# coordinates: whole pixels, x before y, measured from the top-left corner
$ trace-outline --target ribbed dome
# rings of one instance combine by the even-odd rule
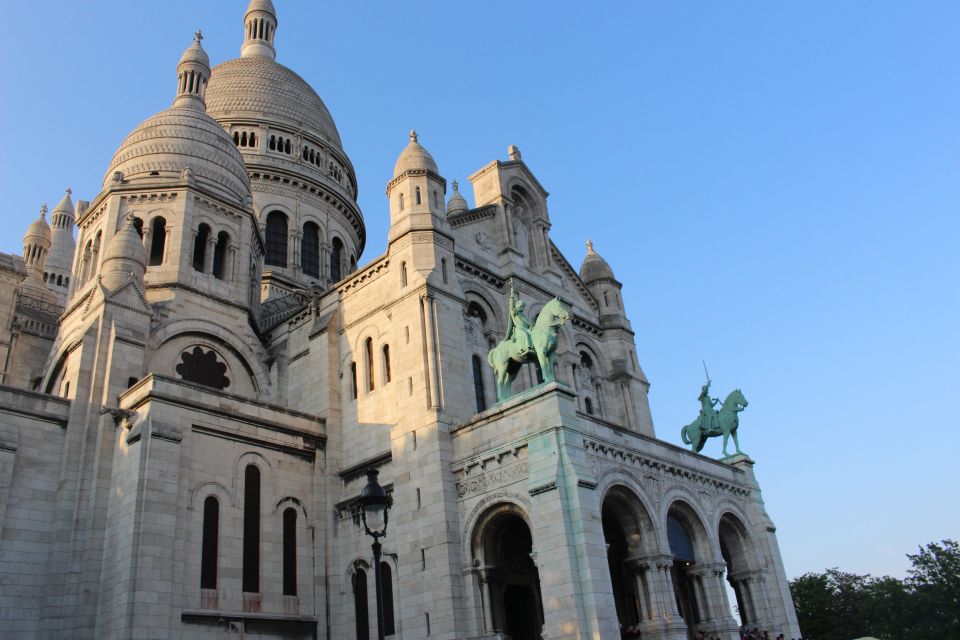
[[[470,210],[467,202],[459,192],[458,188],[459,184],[455,179],[452,183],[453,192],[447,204],[447,214],[448,216]]]
[[[24,236],[24,242],[34,239],[41,239],[45,240],[49,243],[51,236],[51,230],[49,224],[45,221],[45,216],[47,209],[45,204],[41,210],[40,217],[30,224]]]
[[[318,95],[299,75],[286,67],[264,57],[253,56],[239,58],[225,62],[213,68],[206,94],[207,113],[219,120],[234,120],[240,117],[249,117],[287,125],[293,130],[301,129],[342,149],[340,137],[330,113]]]
[[[411,129],[410,136],[410,142],[400,154],[395,164],[393,177],[396,178],[408,171],[415,170],[426,170],[440,176],[438,166],[428,151],[418,143],[417,133]]]
[[[270,13],[275,16],[276,12],[272,0],[251,0],[246,13],[249,13],[255,11],[264,11]]]
[[[67,189],[64,195],[58,204],[53,208],[52,217],[59,213],[66,213],[71,215],[75,212],[71,197],[72,190]]]
[[[242,157],[233,142],[217,122],[198,109],[172,108],[155,115],[141,123],[123,142],[113,158],[104,178],[104,188],[108,187],[115,171],[122,172],[124,182],[158,176],[178,177],[187,166],[198,182],[215,188],[230,200],[243,203],[250,194],[249,180]]]
[[[200,33],[198,32],[197,37],[192,46],[188,47],[184,52],[178,64],[178,65],[186,63],[198,63],[209,67],[209,58],[200,43]]]
[[[587,244],[588,251],[580,269],[580,278],[588,285],[592,282],[603,279],[608,279],[615,280],[614,275],[608,263],[598,254],[594,250],[592,243],[589,240]]]

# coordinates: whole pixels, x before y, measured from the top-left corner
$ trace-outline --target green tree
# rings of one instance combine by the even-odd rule
[[[917,619],[914,637],[921,639],[960,638],[960,547],[956,541],[947,539],[937,543],[931,543],[919,548],[919,554],[907,554],[912,564],[907,583],[912,592]]]

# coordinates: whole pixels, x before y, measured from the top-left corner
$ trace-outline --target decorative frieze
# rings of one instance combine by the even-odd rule
[[[583,444],[588,453],[629,467],[650,470],[662,476],[670,476],[676,479],[681,479],[693,484],[731,493],[736,496],[745,497],[751,495],[751,489],[686,467],[680,466],[643,454],[638,451],[584,438]]]

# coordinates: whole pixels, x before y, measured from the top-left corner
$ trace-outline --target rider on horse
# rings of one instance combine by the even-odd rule
[[[702,386],[700,394],[698,398],[701,404],[700,417],[700,425],[701,431],[705,434],[712,434],[715,430],[715,423],[717,412],[713,407],[719,402],[719,398],[710,398],[709,391],[711,381],[709,380]]]
[[[505,341],[513,340],[518,349],[518,355],[523,356],[534,349],[530,331],[532,326],[528,319],[525,316],[525,305],[524,301],[517,298],[511,281],[511,289],[509,303],[509,314],[508,327]]]

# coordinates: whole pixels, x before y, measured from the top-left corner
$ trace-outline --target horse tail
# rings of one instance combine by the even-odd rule
[[[687,428],[688,427],[684,426],[681,431],[681,437],[684,444],[688,445],[692,444],[692,442],[689,438],[687,432]]]

